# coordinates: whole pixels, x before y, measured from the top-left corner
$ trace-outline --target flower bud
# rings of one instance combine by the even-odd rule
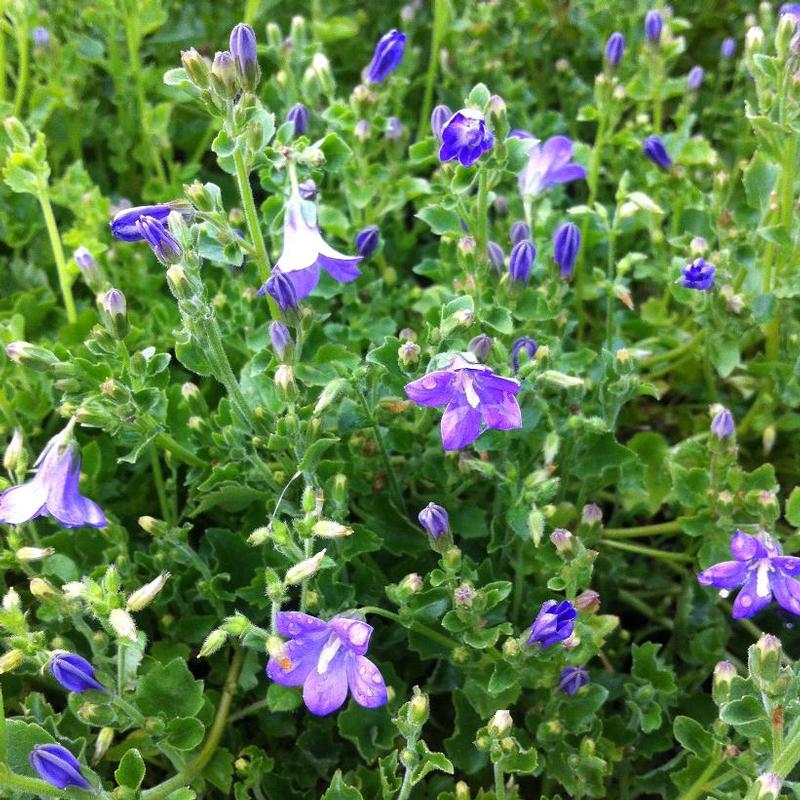
[[[748,665],[751,676],[759,687],[763,689],[767,685],[775,681],[779,676],[782,653],[782,646],[780,640],[772,634],[765,634],[753,645],[748,650]]]
[[[274,377],[274,381],[279,394],[284,401],[291,402],[297,398],[299,393],[294,377],[294,372],[291,366],[282,363],[276,370]]]
[[[7,612],[11,612],[21,610],[21,600],[19,594],[11,587],[2,598],[2,607]]]
[[[442,130],[447,122],[453,115],[452,109],[444,105],[437,105],[433,110],[431,116],[431,129],[434,136],[440,139]]]
[[[16,669],[21,666],[24,660],[24,655],[19,649],[13,649],[0,656],[0,675],[6,674]]]
[[[774,425],[768,425],[764,430],[762,436],[762,446],[765,455],[769,455],[773,448],[776,440],[776,429]]]
[[[22,547],[17,550],[15,554],[16,559],[21,562],[26,562],[42,560],[54,554],[55,552],[54,548],[28,547]]]
[[[313,56],[310,69],[317,81],[323,94],[329,95],[335,90],[335,83],[328,58],[323,53],[317,53]]]
[[[138,518],[138,523],[143,530],[153,536],[164,536],[169,530],[169,526],[166,522],[157,519],[151,516],[144,515]]]
[[[99,763],[105,755],[113,742],[115,733],[115,729],[110,727],[103,727],[98,734],[95,745],[92,761],[93,765]]]
[[[238,80],[243,90],[248,91],[254,91],[259,82],[261,73],[256,52],[256,37],[252,27],[245,23],[239,23],[233,29],[230,35],[229,48],[234,61]]]
[[[738,675],[735,666],[731,663],[727,661],[721,661],[716,664],[714,669],[712,685],[712,696],[715,703],[719,706],[727,702],[730,696],[730,689],[732,680]]]
[[[455,800],[471,800],[471,792],[468,784],[463,781],[458,781],[455,788]]]
[[[488,357],[494,344],[494,340],[486,334],[481,333],[473,338],[468,345],[468,350],[480,360],[483,361]]]
[[[456,607],[469,608],[472,606],[475,596],[475,590],[467,583],[462,583],[453,591],[453,599]]]
[[[576,549],[575,538],[571,532],[562,528],[554,530],[550,535],[550,539],[559,554],[566,558],[570,558],[575,555]]]
[[[505,270],[505,255],[502,248],[497,242],[489,241],[487,245],[487,257],[489,265],[493,272],[500,274]]]
[[[166,271],[166,276],[169,287],[176,299],[181,300],[187,300],[191,295],[191,286],[185,270],[182,266],[176,264],[169,267]]]
[[[18,466],[22,465],[25,458],[24,441],[22,431],[18,428],[14,430],[12,438],[5,451],[3,459],[3,468],[10,473],[17,471]]]
[[[764,31],[758,26],[753,26],[747,30],[745,37],[745,51],[748,56],[763,52],[765,38]]]
[[[207,59],[200,55],[196,49],[193,47],[186,51],[182,51],[180,56],[183,67],[190,82],[199,89],[203,90],[209,88],[210,67]]]
[[[40,600],[49,601],[56,600],[60,595],[59,591],[47,580],[39,577],[36,577],[30,580],[29,587],[32,595]]]
[[[161,591],[166,583],[170,576],[170,572],[163,572],[155,579],[131,594],[127,601],[126,606],[129,611],[134,612],[140,611],[149,605]]]
[[[128,639],[135,642],[137,639],[137,631],[136,626],[132,617],[126,610],[117,608],[112,610],[109,615],[108,621],[111,627],[119,638]]]
[[[326,549],[323,549],[312,557],[304,560],[293,566],[287,571],[284,580],[285,585],[296,585],[314,576],[319,570],[326,553]]]
[[[321,538],[332,539],[342,538],[353,534],[353,529],[334,521],[328,520],[320,520],[313,526],[312,531],[313,535]]]
[[[297,103],[291,107],[287,113],[285,121],[293,124],[294,136],[297,137],[303,134],[307,130],[309,116],[308,111],[305,105],[301,103]]]
[[[598,505],[594,503],[590,503],[583,507],[581,520],[583,524],[593,527],[602,523],[603,519],[602,511]]]
[[[59,359],[50,351],[44,348],[36,346],[24,341],[15,341],[6,346],[5,351],[9,359],[18,364],[28,367],[37,371],[47,371],[56,365],[60,363]]]
[[[525,284],[530,280],[533,264],[536,258],[536,249],[533,243],[529,239],[524,239],[515,244],[510,254],[508,271],[509,276],[514,283]]]
[[[407,341],[398,348],[398,360],[400,365],[406,368],[411,366],[418,361],[421,349],[415,342]]]
[[[9,116],[4,119],[4,125],[6,132],[14,146],[19,149],[27,149],[30,145],[30,137],[25,126],[21,123],[19,119],[13,116]]]
[[[487,727],[490,735],[495,738],[502,738],[512,730],[513,721],[509,710],[499,710],[494,713]]]
[[[210,84],[212,88],[221,99],[232,99],[236,92],[237,71],[235,62],[231,53],[226,51],[216,53],[212,64],[210,78]]]
[[[202,644],[197,656],[199,658],[205,658],[217,652],[227,641],[227,634],[222,630],[218,628],[211,631]]]
[[[80,270],[87,284],[91,287],[96,287],[98,283],[100,276],[97,262],[89,250],[85,247],[81,246],[76,249],[73,253],[73,258]]]
[[[80,581],[71,581],[62,585],[62,591],[65,597],[69,600],[77,600],[86,595],[86,585]]]
[[[126,299],[122,292],[115,288],[110,288],[103,296],[101,302],[108,321],[111,332],[120,339],[124,339],[128,329],[126,310]]]
[[[348,384],[344,378],[338,378],[329,382],[323,389],[320,395],[313,411],[314,415],[319,415],[329,407],[336,399],[340,393]]]
[[[754,784],[757,788],[756,800],[777,800],[781,792],[782,786],[782,781],[779,776],[771,772],[767,772],[759,776],[756,780]]]
[[[423,579],[416,573],[410,573],[403,578],[398,585],[398,588],[402,594],[409,596],[415,594],[421,590],[423,586]]]
[[[409,703],[408,714],[408,721],[413,725],[421,727],[426,723],[429,717],[429,703],[428,696],[420,691],[415,686],[415,693]]]
[[[775,37],[775,46],[776,54],[779,59],[785,59],[790,51],[791,40],[797,30],[798,20],[793,14],[784,14],[779,19]]]
[[[355,246],[356,250],[362,258],[367,258],[375,252],[380,242],[380,231],[377,225],[370,225],[358,232],[355,241]]]

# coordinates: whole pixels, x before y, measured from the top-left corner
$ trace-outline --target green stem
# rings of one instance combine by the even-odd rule
[[[16,792],[45,797],[68,798],[70,795],[63,791],[58,789],[42,780],[18,775],[12,773],[4,765],[0,770],[0,790],[8,790],[12,797]],[[4,796],[5,792],[0,791]]]
[[[606,321],[606,349],[610,351],[612,350],[614,335],[613,316],[614,318],[614,302],[615,298],[613,289],[614,285],[616,270],[616,258],[615,254],[616,236],[616,231],[612,229],[608,233],[607,276]]]
[[[23,104],[26,96],[29,72],[29,42],[30,36],[27,13],[27,7],[21,11],[15,27],[15,32],[18,55],[18,62],[17,79],[14,98],[13,115],[17,117],[21,115]]]
[[[7,738],[5,722],[5,713],[3,696],[2,691],[2,686],[0,686],[0,765],[8,764]]]
[[[229,723],[232,724],[242,719],[257,713],[265,709],[269,708],[270,701],[266,698],[264,698],[248,705],[236,712],[230,715],[229,719]]]
[[[7,94],[6,75],[6,40],[5,33],[1,25],[0,28],[0,103],[5,103]]]
[[[493,763],[493,771],[495,787],[495,792],[496,800],[505,800],[506,796],[505,788],[504,775],[502,768],[499,762]]]
[[[776,774],[781,778],[784,779],[789,775],[800,760],[800,723],[797,723],[784,741],[780,753],[773,761],[770,771]]]
[[[433,97],[438,67],[439,54],[441,47],[441,42],[447,25],[447,7],[446,0],[433,0],[433,22],[431,38],[431,49],[429,57],[423,101],[421,108],[417,131],[417,141],[421,138],[422,132],[426,130],[433,103]]]
[[[640,365],[644,368],[648,368],[665,361],[669,362],[693,350],[703,339],[703,334],[696,334],[686,342],[668,351],[655,354],[641,360]]]
[[[646,618],[661,625],[668,630],[673,630],[674,624],[672,620],[662,616],[655,612],[652,605],[643,601],[633,593],[621,588],[618,592],[619,599],[631,607],[635,609]]]
[[[163,474],[157,449],[151,447],[150,452],[150,459],[152,472],[162,518],[172,525],[170,506],[167,498]]]
[[[168,434],[163,432],[156,435],[154,442],[160,448],[170,453],[176,458],[190,466],[201,468],[207,467],[207,462],[200,458],[177,442]]]
[[[190,784],[199,776],[216,751],[228,721],[231,705],[237,689],[238,680],[244,657],[244,651],[236,650],[230,665],[221,697],[213,723],[206,740],[195,758],[177,775],[142,793],[143,800],[160,800],[167,797],[177,789]]]
[[[252,26],[255,21],[259,8],[260,0],[246,0],[243,18],[244,22]]]
[[[661,89],[662,78],[661,71],[661,61],[660,54],[657,48],[653,51],[652,62],[653,100],[653,127],[656,134],[661,134],[663,112],[662,108]]]
[[[411,781],[413,768],[408,765],[406,766],[402,784],[396,800],[405,800],[409,797],[412,786]]]
[[[71,324],[76,322],[77,316],[69,278],[62,244],[54,216],[49,196],[49,188],[46,183],[41,181],[37,194],[47,230],[53,255],[56,265],[58,280],[68,320]]]
[[[605,528],[603,531],[603,537],[615,539],[619,539],[643,537],[666,534],[679,533],[683,530],[679,521],[671,521],[662,523],[624,528]]]
[[[117,695],[121,698],[125,688],[125,645],[119,644],[117,648]]]
[[[449,649],[453,649],[459,646],[458,642],[438,632],[424,624],[415,621],[410,625],[410,630],[416,631],[432,641],[441,644]],[[360,609],[361,613],[366,614],[374,614],[396,622],[400,624],[404,627],[408,627],[399,615],[393,612],[377,607],[367,606]]]
[[[260,280],[265,283],[271,272],[271,264],[260,224],[247,168],[241,147],[237,146],[233,153],[237,184],[250,237],[256,248],[257,256],[257,264]],[[273,313],[273,318],[278,318]]]
[[[714,775],[719,767],[719,763],[715,757],[707,765],[697,778],[687,790],[679,795],[678,800],[697,800],[706,793],[706,787],[709,781]]]
[[[636,544],[609,539],[602,539],[602,544],[616,549],[648,556],[669,561],[675,561],[689,563],[694,562],[694,558],[688,554],[669,551],[665,551]]]

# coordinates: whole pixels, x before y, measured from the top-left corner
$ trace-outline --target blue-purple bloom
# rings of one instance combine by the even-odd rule
[[[521,241],[531,239],[531,231],[529,226],[525,221],[518,220],[511,225],[510,232],[510,241],[515,245]]]
[[[40,26],[36,26],[33,31],[33,40],[35,48],[40,49],[46,47],[50,42],[50,33],[48,29]]]
[[[737,529],[731,540],[730,550],[734,560],[719,563],[699,573],[697,577],[700,584],[727,591],[741,587],[733,606],[733,619],[751,617],[767,606],[774,598],[781,607],[793,614],[800,615],[800,584],[794,578],[800,574],[800,557],[783,556],[781,547],[776,540],[763,531],[755,537]]]
[[[542,143],[536,142],[529,151],[528,162],[519,177],[520,192],[525,196],[536,195],[556,184],[565,183],[586,178],[585,168],[572,161],[573,151],[573,141],[566,136],[554,136]],[[522,132],[517,132],[517,138],[523,138],[518,135]]]
[[[90,273],[97,268],[97,262],[89,250],[85,246],[80,246],[73,252],[73,257],[78,267],[85,273]]]
[[[683,267],[681,283],[683,287],[699,291],[709,291],[713,288],[716,268],[702,257],[699,257],[689,264]]]
[[[255,33],[252,27],[245,23],[239,23],[233,29],[230,35],[229,48],[235,64],[238,79],[243,89],[252,91],[258,84],[260,77],[260,68],[257,58]]]
[[[292,344],[292,337],[287,327],[284,323],[277,321],[272,321],[269,326],[269,334],[273,350],[279,360],[283,360],[285,356]]]
[[[444,126],[453,115],[452,109],[445,105],[437,105],[433,110],[431,116],[431,128],[435,137],[440,138]]]
[[[655,164],[665,170],[669,169],[672,165],[672,160],[661,138],[657,135],[653,135],[644,139],[642,146],[644,154]]]
[[[660,11],[656,10],[651,10],[646,13],[644,27],[646,37],[650,43],[657,45],[660,41],[663,28],[663,17]]]
[[[271,279],[259,289],[259,295],[268,290],[282,308],[294,307],[312,292],[319,282],[322,268],[336,280],[343,283],[355,280],[362,272],[357,268],[363,256],[349,256],[335,250],[323,240],[316,221],[316,210],[312,203],[301,201],[300,196],[292,196],[287,204],[284,222],[284,238],[282,254],[272,271]],[[283,281],[278,286],[279,275],[288,279],[294,289],[294,299],[287,290]],[[270,286],[281,293],[281,297],[271,290]],[[293,305],[288,300],[293,300]]]
[[[286,116],[286,122],[293,123],[295,137],[302,135],[307,129],[309,115],[306,106],[301,103],[297,103],[291,107]]]
[[[266,670],[268,677],[282,686],[303,686],[303,700],[310,713],[321,716],[334,712],[344,704],[349,690],[358,704],[368,708],[380,707],[387,702],[387,692],[384,680],[377,666],[365,656],[373,628],[364,621],[338,615],[327,622],[301,612],[278,612],[276,619],[276,630],[279,635],[290,640],[284,644],[281,652],[270,657]]]
[[[439,539],[443,535],[449,533],[449,517],[447,511],[441,506],[431,502],[418,513],[418,520],[423,529],[435,540]]]
[[[483,114],[477,110],[464,108],[454,113],[446,122],[442,128],[440,136],[442,142],[439,152],[439,159],[443,162],[457,159],[464,167],[470,167],[480,158],[482,154],[492,149],[494,142],[494,134],[487,126]]]
[[[298,308],[299,302],[295,288],[292,282],[285,273],[275,269],[273,269],[265,284],[255,293],[260,296],[268,293],[275,301],[280,309],[283,311],[293,310]]]
[[[555,231],[553,241],[553,254],[555,262],[559,266],[562,279],[572,277],[575,263],[581,246],[581,236],[577,225],[571,222],[560,224]]]
[[[780,11],[780,16],[786,15],[790,15],[794,16],[800,20],[800,3],[786,3],[781,6]]]
[[[166,266],[179,263],[183,256],[182,248],[163,223],[155,218],[146,215],[137,219],[136,226],[142,237],[149,245],[159,261]]]
[[[471,353],[465,353],[454,357],[446,369],[434,371],[406,385],[405,390],[408,397],[418,405],[434,407],[447,405],[441,420],[441,433],[443,449],[449,451],[461,449],[473,443],[480,435],[482,423],[487,429],[510,430],[522,427],[521,412],[515,396],[520,390],[519,382],[496,375],[489,367],[479,364]]]
[[[362,258],[367,258],[375,252],[380,242],[380,231],[377,225],[368,225],[358,233],[355,240],[355,247],[357,251]]]
[[[489,241],[487,245],[487,256],[491,269],[497,273],[501,273],[505,267],[505,255],[502,248],[497,242]]]
[[[687,75],[687,88],[691,91],[697,91],[701,86],[703,82],[705,73],[703,68],[699,65],[693,67]]]
[[[513,342],[511,352],[511,364],[514,375],[519,371],[520,365],[520,355],[524,352],[529,360],[534,357],[538,349],[538,343],[531,337],[524,336],[518,338]]]
[[[393,28],[379,40],[375,49],[372,60],[366,70],[365,77],[366,82],[375,84],[382,83],[388,75],[398,67],[403,59],[406,40],[406,35]]]
[[[80,764],[70,751],[58,744],[43,744],[34,746],[29,756],[29,763],[42,780],[62,791],[72,786],[89,791],[92,787],[88,780],[82,775]]]
[[[731,58],[735,55],[737,47],[736,39],[732,37],[727,37],[721,42],[720,53],[722,58]]]
[[[621,61],[624,54],[626,44],[623,34],[619,32],[614,32],[608,38],[605,49],[605,59],[610,68],[614,68],[618,66]]]
[[[530,280],[532,267],[537,255],[536,249],[533,243],[529,240],[520,240],[512,249],[509,260],[509,276],[513,282],[526,284]]]
[[[574,695],[584,686],[588,684],[590,679],[588,671],[582,666],[569,666],[562,669],[559,682],[559,689],[570,696]]]
[[[468,344],[468,349],[479,361],[484,361],[488,356],[494,344],[493,338],[485,333],[481,333],[472,338]]]
[[[566,639],[573,633],[577,616],[577,612],[572,603],[567,600],[559,602],[555,600],[549,600],[543,603],[530,629],[528,644],[539,643],[543,649]]]
[[[712,420],[710,428],[712,433],[721,441],[730,438],[733,434],[735,430],[735,422],[732,413],[725,407],[719,406],[719,407]]]
[[[60,685],[71,692],[81,693],[87,690],[107,691],[105,687],[96,680],[94,667],[85,659],[79,655],[72,653],[59,653],[52,658],[49,665],[50,672]]]
[[[191,218],[191,208],[185,201],[177,200],[171,202],[147,206],[126,208],[118,212],[112,219],[110,223],[112,236],[122,241],[131,242],[141,241],[144,237],[137,223],[143,217],[149,217],[161,222],[165,222],[172,211],[178,212],[186,219]]]
[[[72,436],[73,421],[60,433],[50,439],[35,463],[36,473],[32,479],[23,484],[6,489],[0,496],[0,524],[20,524],[44,516],[51,516],[63,526],[68,528],[84,526],[105,527],[107,522],[102,510],[96,503],[80,494],[78,485],[80,472],[81,459]]]

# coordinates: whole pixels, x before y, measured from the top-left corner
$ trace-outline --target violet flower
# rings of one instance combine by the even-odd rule
[[[529,153],[527,164],[520,174],[519,179],[520,190],[523,196],[535,196],[554,185],[586,178],[585,168],[572,161],[573,153],[573,141],[566,136],[554,136],[542,143],[538,142],[533,145]]]
[[[720,53],[722,58],[730,59],[735,55],[737,47],[736,39],[732,37],[727,37],[721,42]]]
[[[698,91],[703,82],[705,73],[703,68],[699,65],[693,67],[687,75],[687,89],[691,91]]]
[[[656,10],[651,10],[646,13],[644,27],[646,37],[651,44],[657,45],[660,41],[663,28],[663,17],[660,11]]]
[[[508,271],[510,277],[513,282],[518,283],[527,284],[530,279],[533,264],[536,258],[537,253],[535,245],[529,240],[520,240],[513,248],[510,255]]]
[[[377,225],[368,225],[356,235],[355,243],[355,247],[359,255],[363,258],[367,258],[375,252],[380,242],[380,231]]]
[[[42,780],[62,791],[72,786],[89,791],[92,787],[88,780],[82,775],[80,764],[70,751],[58,744],[42,744],[34,746],[29,756],[29,763]]]
[[[48,29],[41,26],[34,27],[32,38],[36,49],[41,49],[50,44],[50,33]]]
[[[672,165],[672,160],[661,138],[655,134],[643,140],[642,146],[644,154],[655,164],[665,170],[669,169]]]
[[[291,107],[287,113],[285,121],[293,123],[295,137],[302,135],[307,129],[309,115],[306,106],[301,103],[296,103]]]
[[[512,244],[516,245],[521,241],[531,239],[531,231],[529,225],[525,222],[521,220],[517,220],[511,225],[509,234]]]
[[[51,516],[63,526],[68,528],[84,526],[103,527],[108,523],[98,504],[80,494],[78,485],[81,460],[71,433],[75,423],[73,419],[62,432],[51,438],[35,463],[36,473],[32,479],[23,484],[6,489],[0,496],[0,524],[20,524],[44,516]]]
[[[324,716],[337,710],[345,703],[349,689],[358,704],[368,708],[380,707],[387,702],[387,692],[384,680],[377,666],[365,656],[373,628],[362,620],[338,616],[327,622],[301,612],[278,612],[276,619],[276,629],[279,635],[288,639],[280,653],[270,657],[266,670],[268,677],[282,686],[303,686],[303,699],[308,710],[315,715]]]
[[[435,137],[440,138],[443,129],[448,120],[454,115],[452,111],[447,105],[437,105],[433,110],[431,116],[431,128]]]
[[[513,342],[511,352],[511,360],[512,370],[515,375],[520,369],[520,356],[524,351],[529,359],[534,357],[538,349],[538,343],[531,337],[524,336],[518,338]]]
[[[185,201],[178,200],[154,205],[128,208],[122,210],[115,214],[110,223],[112,236],[120,240],[130,242],[140,241],[145,237],[136,223],[143,217],[150,217],[164,223],[171,212],[175,211],[181,214],[187,220],[191,218],[191,207]]]
[[[87,690],[108,691],[105,687],[96,680],[94,667],[85,659],[79,655],[72,653],[59,653],[52,658],[49,665],[49,670],[58,683],[70,692],[81,693]]]
[[[284,239],[282,253],[272,272],[271,279],[276,278],[276,273],[288,279],[294,290],[294,306],[310,294],[319,282],[321,268],[337,281],[345,283],[356,279],[361,273],[357,266],[362,260],[362,256],[348,256],[335,250],[323,240],[316,221],[316,208],[311,204],[301,200],[298,195],[293,195],[287,204],[284,222]],[[259,290],[259,295],[268,290],[280,305],[282,300],[271,290],[269,280]]]
[[[553,252],[554,260],[559,267],[561,277],[566,279],[572,276],[576,260],[580,250],[581,240],[580,230],[574,223],[568,222],[560,225],[555,231],[553,241]]]
[[[369,83],[378,84],[383,82],[387,76],[399,66],[403,59],[406,40],[406,35],[393,28],[381,37],[376,46],[372,60],[365,72],[365,81]]]
[[[444,450],[450,451],[465,448],[480,436],[482,423],[487,429],[510,430],[522,427],[521,412],[515,396],[521,390],[518,382],[494,374],[489,367],[479,364],[471,352],[455,356],[445,369],[434,371],[406,385],[405,390],[408,397],[418,405],[435,407],[447,405],[441,420],[441,436]]]
[[[536,618],[531,626],[528,644],[539,643],[543,649],[566,639],[573,633],[577,616],[577,612],[573,605],[567,600],[559,602],[555,600],[549,600],[543,603]]]
[[[574,695],[584,686],[588,684],[590,679],[588,671],[582,666],[567,666],[561,672],[559,682],[559,689],[570,696]]]
[[[468,345],[468,349],[479,361],[485,361],[488,357],[494,344],[494,339],[490,336],[484,333],[480,333],[471,339]]]
[[[447,512],[443,507],[431,502],[418,513],[418,521],[425,531],[435,540],[439,539],[443,535],[449,533],[449,517]]]
[[[482,154],[492,149],[494,142],[494,134],[487,126],[483,114],[477,110],[465,108],[454,113],[442,127],[440,137],[442,142],[439,152],[439,159],[443,162],[457,159],[463,167],[469,167],[476,163]]]
[[[152,217],[145,215],[137,219],[136,226],[142,237],[148,244],[157,258],[164,266],[168,266],[179,263],[183,257],[182,247],[162,222]]]
[[[238,78],[243,89],[253,91],[259,82],[261,73],[257,57],[257,45],[255,32],[251,26],[245,23],[239,23],[233,29],[230,35],[229,48],[235,63]]]
[[[716,268],[702,257],[699,257],[689,264],[683,267],[682,276],[680,282],[683,287],[699,291],[708,291],[713,288]]]
[[[265,284],[257,290],[256,294],[260,296],[268,293],[274,299],[278,306],[283,311],[291,311],[297,309],[299,305],[299,301],[293,284],[286,274],[277,270],[273,269]]]
[[[487,256],[491,269],[498,274],[503,272],[505,266],[505,255],[501,246],[497,243],[490,240],[487,244]]]
[[[272,321],[268,329],[272,347],[278,359],[282,361],[293,344],[291,335],[287,327],[284,323],[277,321]]]
[[[784,3],[780,9],[780,15],[790,15],[794,16],[800,21],[800,3]]]
[[[755,537],[737,529],[731,540],[730,551],[735,560],[718,563],[699,573],[697,577],[700,584],[727,591],[742,586],[733,605],[733,619],[751,617],[767,606],[774,598],[781,607],[792,614],[800,615],[800,584],[793,577],[800,575],[800,557],[783,556],[779,543],[766,532],[761,532]]]
[[[604,53],[605,59],[609,67],[614,68],[618,66],[621,61],[624,54],[626,44],[625,39],[623,34],[619,32],[614,32],[609,37],[607,41]]]
[[[735,433],[735,423],[732,413],[726,408],[720,405],[712,420],[710,428],[711,432],[721,441],[729,438]]]

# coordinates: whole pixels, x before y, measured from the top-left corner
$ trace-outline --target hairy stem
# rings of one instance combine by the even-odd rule
[[[49,190],[47,184],[43,180],[36,195],[41,208],[50,242],[51,248],[56,265],[57,274],[64,305],[69,323],[76,323],[77,315],[69,277],[67,273],[67,267],[61,240],[54,216],[49,196]]]

